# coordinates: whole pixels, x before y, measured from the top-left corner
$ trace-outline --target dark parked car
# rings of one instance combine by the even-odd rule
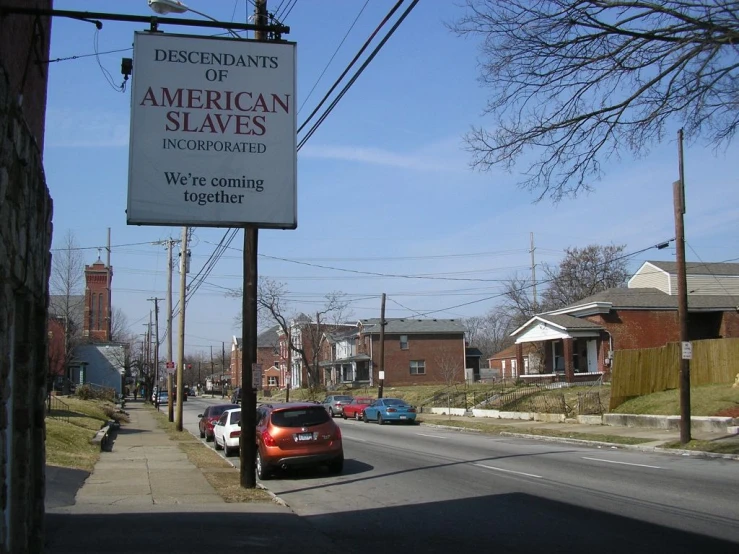
[[[197,416],[199,417],[199,428],[200,438],[204,438],[208,441],[212,440],[214,436],[213,428],[225,410],[240,408],[240,406],[235,404],[219,404],[206,407],[205,411]]]

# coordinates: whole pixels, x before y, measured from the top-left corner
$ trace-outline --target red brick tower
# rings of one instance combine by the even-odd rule
[[[86,283],[85,296],[85,308],[83,328],[83,335],[93,342],[109,342],[111,338],[111,289],[113,272],[111,266],[106,266],[98,256],[97,262],[85,267],[85,279]]]

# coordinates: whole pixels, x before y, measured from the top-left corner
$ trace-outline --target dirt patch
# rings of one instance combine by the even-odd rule
[[[208,481],[226,502],[233,503],[257,503],[272,502],[272,497],[264,490],[259,488],[249,489],[242,488],[240,482],[240,474],[238,470],[233,468],[222,470],[203,470],[204,475]]]

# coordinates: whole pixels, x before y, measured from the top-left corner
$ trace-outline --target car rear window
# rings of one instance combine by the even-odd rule
[[[337,396],[336,395],[335,400],[340,401],[352,401],[354,397],[350,396]]]
[[[384,403],[386,404],[384,405],[401,406],[406,405],[408,404],[404,401],[399,399],[386,399]]]
[[[321,424],[331,420],[327,412],[323,407],[318,406],[314,408],[312,407],[281,410],[273,412],[271,418],[272,424],[278,427],[307,427]]]
[[[231,420],[230,423],[232,424],[236,424],[240,422],[240,417],[241,413],[240,411],[238,412],[232,412],[231,416]]]

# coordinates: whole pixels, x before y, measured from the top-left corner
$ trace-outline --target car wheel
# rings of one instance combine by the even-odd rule
[[[383,425],[385,422],[382,417],[382,415],[378,413],[378,417],[377,421],[379,425]]]
[[[369,423],[369,420],[367,415],[365,411],[363,414],[363,420],[365,423]]]
[[[208,435],[206,432],[205,434],[205,438],[206,442],[210,442],[214,440],[214,435]]]
[[[256,461],[256,473],[258,478],[263,481],[269,479],[269,468],[264,464],[260,453],[257,450]]]
[[[330,461],[328,465],[328,469],[331,474],[340,474],[343,469],[344,459],[342,455],[334,460]]]
[[[347,418],[347,416],[345,410],[342,413],[342,417],[345,421]]]
[[[332,419],[334,417],[334,413],[332,408],[329,408],[329,415]]]
[[[200,437],[201,439],[206,438],[206,436],[205,432],[201,430],[200,433]]]

